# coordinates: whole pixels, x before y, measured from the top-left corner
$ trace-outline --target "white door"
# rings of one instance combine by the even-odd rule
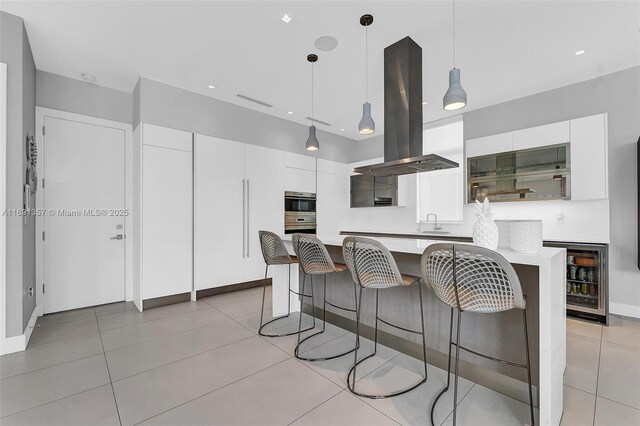
[[[245,169],[245,144],[202,135],[196,135],[194,156],[195,170],[195,289],[199,290],[244,282],[244,261],[246,249],[244,198],[243,194],[246,190]]]
[[[245,281],[264,279],[265,265],[260,246],[258,230],[267,230],[280,235],[284,234],[284,152],[254,145],[247,144],[245,154],[245,166],[247,182],[248,242],[245,264]]]
[[[48,313],[125,300],[124,251],[124,218],[125,134],[123,130],[50,117],[45,117],[44,122],[46,133],[43,140],[45,185],[44,192],[44,229],[45,233],[44,250],[44,313]]]

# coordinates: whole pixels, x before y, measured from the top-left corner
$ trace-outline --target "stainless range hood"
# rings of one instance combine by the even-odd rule
[[[384,163],[356,168],[353,172],[376,176],[388,176],[410,174],[459,167],[458,163],[434,154],[423,155],[422,100],[422,49],[409,36],[384,49]]]

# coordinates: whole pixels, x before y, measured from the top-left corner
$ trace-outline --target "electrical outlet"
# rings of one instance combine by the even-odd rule
[[[555,223],[558,224],[564,224],[564,214],[562,213],[558,213],[555,217]]]
[[[27,288],[28,298],[33,297],[34,293],[33,287],[31,286]]]

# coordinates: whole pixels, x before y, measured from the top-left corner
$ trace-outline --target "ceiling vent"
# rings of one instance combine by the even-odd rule
[[[240,98],[266,107],[269,108],[273,107],[273,105],[256,99],[240,94],[235,95]]]
[[[306,119],[312,121],[312,122],[321,124],[327,126],[331,126],[331,124],[311,117],[306,117]]]

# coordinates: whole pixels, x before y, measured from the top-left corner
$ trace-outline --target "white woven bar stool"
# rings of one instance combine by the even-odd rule
[[[374,352],[358,361],[357,355],[358,344],[355,349],[354,364],[347,376],[347,382],[349,390],[356,395],[369,398],[378,399],[401,395],[414,389],[426,381],[428,376],[427,367],[426,341],[424,323],[421,278],[400,273],[394,258],[386,247],[376,240],[359,237],[346,237],[343,242],[343,255],[346,263],[353,276],[354,286],[359,285],[359,295],[356,306],[356,338],[359,345],[359,331],[362,296],[363,289],[374,289],[376,293]],[[424,370],[424,378],[405,389],[391,393],[374,395],[361,393],[355,390],[357,366],[366,360],[376,355],[378,336],[378,321],[398,329],[411,333],[421,335],[422,339]],[[421,319],[421,331],[410,329],[393,324],[379,317],[378,313],[379,301],[379,290],[397,287],[408,287],[417,282]]]
[[[450,320],[449,347],[447,385],[435,399],[431,409],[431,423],[434,424],[433,417],[435,406],[441,396],[449,389],[451,368],[451,348],[455,345],[454,389],[453,408],[453,424],[456,425],[458,379],[459,367],[459,353],[460,349],[496,362],[526,369],[529,389],[529,398],[531,425],[535,425],[526,311],[526,299],[522,292],[520,282],[512,265],[500,254],[488,249],[471,245],[443,243],[429,245],[422,255],[421,268],[424,282],[430,284],[439,299],[451,307]],[[523,317],[524,344],[526,363],[523,364],[492,357],[462,346],[460,341],[461,319],[462,312],[495,313],[507,311],[513,309],[521,309]],[[454,310],[457,310],[456,340],[453,342],[453,322]]]

